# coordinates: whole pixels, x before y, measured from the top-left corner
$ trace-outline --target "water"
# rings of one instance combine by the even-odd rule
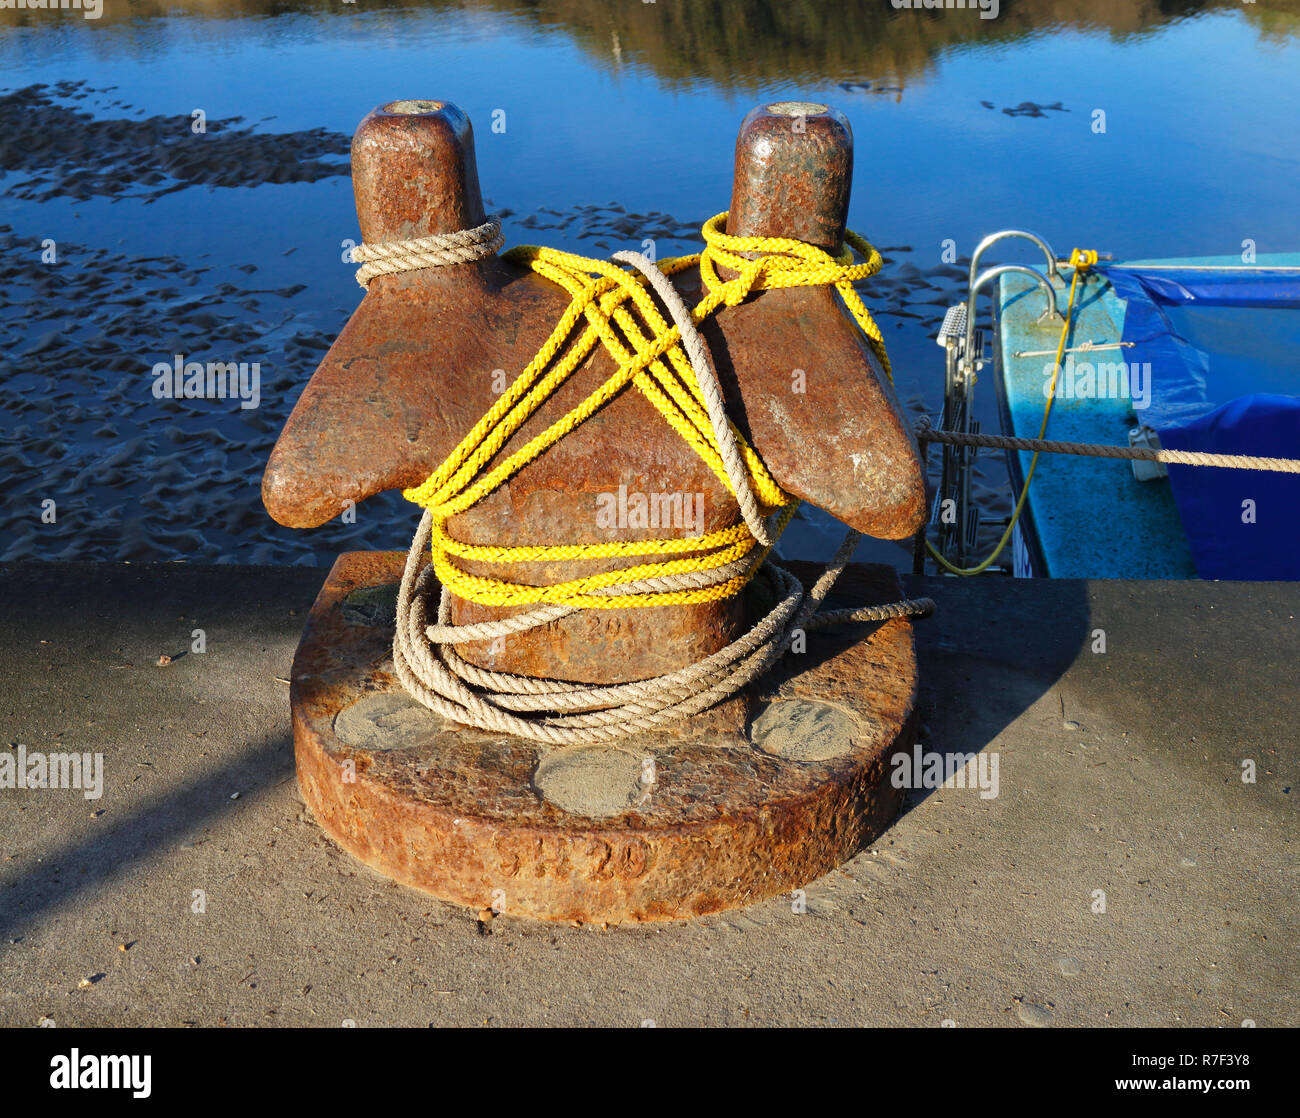
[[[328,563],[342,547],[404,547],[415,511],[391,494],[361,506],[356,523],[292,533],[262,513],[257,485],[274,437],[311,371],[359,298],[343,249],[358,238],[344,153],[354,126],[371,107],[403,96],[452,99],[475,121],[480,178],[490,209],[505,210],[508,243],[541,241],[597,255],[642,242],[637,220],[587,208],[617,200],[629,214],[668,214],[685,229],[727,206],[736,126],[753,104],[785,98],[830,102],[849,116],[858,146],[850,224],[887,250],[888,267],[864,292],[882,323],[909,413],[937,412],[943,375],[933,327],[957,292],[954,269],[942,267],[945,244],[965,255],[984,232],[1015,225],[1038,231],[1064,253],[1077,244],[1128,257],[1237,253],[1248,238],[1260,253],[1300,249],[1294,187],[1300,170],[1300,0],[1200,4],[1003,2],[997,20],[969,12],[896,12],[884,2],[854,11],[836,0],[706,4],[681,2],[250,3],[135,4],[91,22],[74,12],[0,12],[0,82],[9,96],[0,115],[0,301],[0,460],[8,485],[0,556]],[[260,363],[261,403],[155,400],[150,369],[176,355]],[[827,518],[814,516],[792,526],[786,553],[822,558],[837,538]],[[1002,462],[986,455],[978,479],[991,517],[1008,512]],[[904,548],[876,544],[861,554],[907,565]],[[978,402],[987,430],[996,427],[991,385]],[[693,249],[688,240],[659,239],[659,255]],[[585,215],[596,235],[577,237],[575,215]],[[206,113],[207,133],[191,130],[194,109]],[[505,110],[505,133],[489,129],[495,110]],[[45,241],[55,242],[56,262],[41,263]]]

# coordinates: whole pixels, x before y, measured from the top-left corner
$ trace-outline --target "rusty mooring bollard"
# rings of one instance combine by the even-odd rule
[[[293,669],[295,739],[302,793],[324,828],[346,848],[390,875],[462,904],[548,918],[610,921],[687,916],[743,903],[804,883],[847,858],[892,818],[900,793],[885,780],[887,755],[911,743],[915,672],[910,626],[904,619],[827,643],[811,668],[795,663],[696,721],[618,749],[557,750],[454,726],[406,699],[382,656],[392,622],[360,607],[381,600],[402,570],[399,555],[356,553],[339,559],[313,612]],[[468,263],[378,276],[303,393],[271,455],[262,485],[266,508],[283,525],[313,527],[380,490],[419,485],[495,402],[501,386],[531,360],[569,303],[567,294],[530,270],[494,255]],[[761,291],[702,325],[732,419],[783,489],[873,536],[907,538],[921,526],[925,503],[919,456],[895,396],[863,336],[827,286]],[[703,532],[723,528],[735,518],[735,499],[638,391],[626,390],[496,492],[448,523],[455,538],[476,544],[597,543],[608,539],[595,514],[603,497],[623,493],[702,495]],[[447,101],[397,101],[375,110],[359,125],[351,151],[359,223],[366,243],[396,241],[472,228],[484,222],[469,119]],[[599,685],[646,679],[698,661],[733,641],[745,623],[743,595],[716,603],[635,609],[586,609],[511,638],[456,646],[471,664],[521,675]],[[844,237],[853,159],[848,121],[828,106],[783,102],[754,109],[739,131],[728,233],[800,239],[837,252]],[[501,450],[504,457],[572,408],[614,372],[613,358],[599,347]],[[543,586],[627,565],[623,560],[589,560],[509,565],[465,561],[468,572]],[[520,612],[452,598],[452,622],[460,626]],[[893,573],[876,570],[858,589],[882,601],[899,596]],[[700,299],[701,281],[694,269],[673,278],[689,305]],[[662,537],[662,525],[627,524],[620,539]]]

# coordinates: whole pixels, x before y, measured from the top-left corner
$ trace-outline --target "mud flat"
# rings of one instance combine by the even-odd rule
[[[322,129],[277,134],[240,126],[243,118],[203,120],[201,124],[188,114],[143,117],[98,115],[69,103],[88,100],[103,111],[129,108],[126,102],[108,98],[113,89],[96,89],[81,82],[65,81],[51,85],[39,84],[0,93],[0,172],[24,174],[25,182],[8,190],[15,197],[36,201],[59,197],[79,198],[140,196],[148,200],[195,185],[234,188],[270,183],[313,182],[326,177],[348,174],[349,136]]]

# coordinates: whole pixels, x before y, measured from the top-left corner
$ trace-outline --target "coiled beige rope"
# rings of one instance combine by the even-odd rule
[[[363,265],[356,272],[357,281],[364,289],[376,277],[407,271],[466,263],[492,255],[503,245],[505,239],[498,220],[491,218],[476,228],[403,241],[357,245],[352,252],[352,260]]]
[[[545,624],[574,612],[571,606],[550,606],[502,621],[459,627],[450,626],[450,594],[442,589],[436,625],[427,625],[426,602],[434,581],[431,566],[419,567],[428,544],[430,515],[426,510],[412,543],[399,591],[394,652],[395,672],[409,693],[428,708],[458,723],[560,745],[606,742],[649,731],[709,708],[765,673],[789,647],[798,632],[846,622],[867,622],[928,615],[935,608],[931,599],[904,600],[884,605],[816,613],[848,561],[861,534],[849,532],[829,567],[806,594],[796,577],[768,559],[757,572],[778,603],[742,637],[714,654],[683,669],[646,680],[607,686],[595,686],[489,671],[462,659],[453,644],[470,639],[493,639]],[[716,572],[667,576],[607,589],[608,594],[682,588]],[[530,711],[543,717],[522,717]]]

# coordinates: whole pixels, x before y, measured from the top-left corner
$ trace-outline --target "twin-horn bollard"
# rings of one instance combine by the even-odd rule
[[[448,722],[408,697],[392,670],[393,605],[404,558],[400,553],[353,552],[338,558],[312,611],[294,662],[291,698],[301,794],[324,830],[353,855],[392,878],[462,905],[546,919],[594,922],[683,918],[737,906],[802,886],[846,860],[891,822],[903,794],[889,781],[889,756],[914,741],[915,657],[910,620],[848,625],[809,636],[805,652],[788,654],[764,677],[695,718],[608,745],[553,746]],[[500,374],[525,368],[569,304],[567,293],[525,267],[492,254],[472,262],[378,276],[305,389],[270,456],[263,483],[264,505],[285,526],[314,527],[377,492],[420,485],[498,399]],[[925,499],[919,454],[880,363],[830,287],[760,290],[701,325],[732,420],[782,488],[871,536],[910,537],[923,520]],[[672,431],[642,393],[629,387],[490,496],[448,523],[458,540],[523,545],[542,539],[582,543],[662,537],[665,527],[623,516],[613,532],[595,513],[628,495],[702,494],[706,533],[734,520],[736,502],[697,453]],[[448,101],[397,101],[375,110],[359,125],[351,150],[359,225],[366,243],[394,242],[475,228],[485,223],[469,119]],[[490,670],[597,685],[648,679],[698,661],[734,640],[745,624],[746,594],[718,601],[631,609],[584,609],[513,637],[456,646],[467,662]],[[782,102],[748,114],[737,141],[728,234],[794,238],[838,254],[844,236],[854,153],[845,116],[823,105]],[[615,361],[601,345],[497,454],[505,457],[611,376]],[[510,564],[509,579],[541,586],[627,566],[621,560]],[[845,588],[858,602],[900,598],[892,569],[852,568]],[[451,597],[451,622],[462,626],[519,613]],[[689,306],[701,297],[698,269],[672,277]],[[508,577],[490,562],[471,562],[474,574]]]

